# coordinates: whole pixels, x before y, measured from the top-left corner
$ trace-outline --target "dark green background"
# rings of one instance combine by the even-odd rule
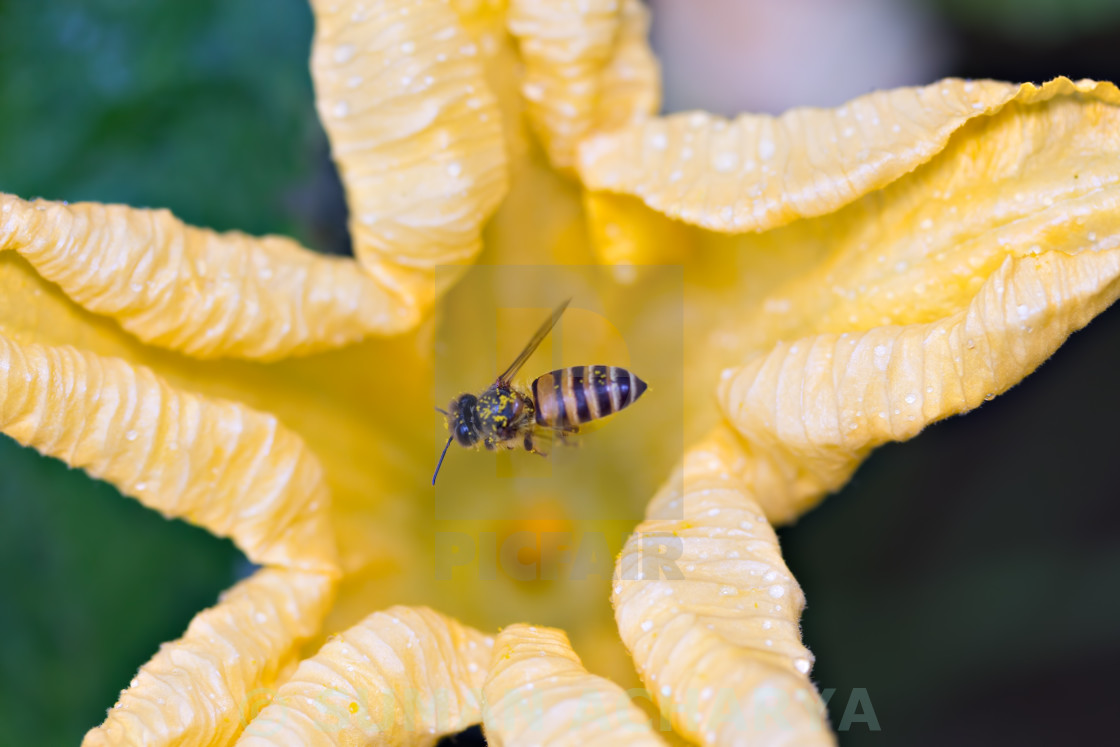
[[[1115,684],[1120,655],[1120,503],[1117,498],[1120,403],[1120,309],[1112,309],[1075,337],[1034,376],[976,412],[932,427],[914,441],[880,448],[844,490],[781,535],[788,560],[810,600],[804,623],[806,641],[820,657],[814,675],[824,688],[835,688],[831,715],[837,724],[854,687],[866,689],[882,731],[857,724],[840,738],[846,744],[1041,744],[1098,738],[1112,731],[1120,688]],[[317,248],[345,252],[344,206],[314,111],[307,64],[312,20],[303,0],[52,0],[41,2],[0,0],[0,190],[30,196],[168,207],[188,222],[223,229],[288,233]],[[142,663],[246,569],[230,544],[141,508],[110,488],[0,437],[0,745],[73,744],[98,721]],[[1070,3],[943,0],[936,4],[959,47],[949,74],[1042,80],[1059,73],[1120,80],[1120,3],[1080,0],[1073,15],[1059,10]]]

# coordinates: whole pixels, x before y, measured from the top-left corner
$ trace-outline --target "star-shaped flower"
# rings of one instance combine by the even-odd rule
[[[288,239],[216,233],[186,226],[165,211],[0,197],[0,278],[0,431],[113,484],[146,505],[231,538],[260,568],[149,661],[86,743],[426,743],[480,721],[495,743],[662,741],[619,684],[587,672],[576,653],[626,685],[625,644],[650,699],[683,738],[703,744],[831,742],[798,627],[804,598],[781,558],[771,524],[792,520],[843,484],[875,445],[911,437],[929,423],[973,408],[1017,383],[1120,293],[1119,93],[1111,84],[1059,79],[1041,87],[949,80],[924,88],[872,93],[839,108],[725,120],[698,112],[657,118],[657,66],[645,45],[646,13],[638,1],[315,0],[316,32],[312,61],[320,112],[347,190],[355,259],[317,256]],[[538,587],[507,578],[440,577],[431,545],[430,422],[432,308],[454,308],[450,325],[470,320],[467,300],[443,296],[482,250],[487,265],[555,265],[592,260],[618,266],[615,283],[602,289],[603,307],[631,307],[630,347],[665,351],[665,319],[684,304],[683,429],[690,448],[673,471],[675,441],[649,427],[586,457],[594,500],[623,504],[649,481],[662,483],[608,578],[588,575]],[[545,494],[509,522],[444,520],[437,527],[481,537],[549,526],[601,534],[621,522],[583,520]],[[642,264],[680,264],[684,297],[652,289]],[[523,625],[541,618],[572,633]],[[613,466],[631,456],[632,474]]]

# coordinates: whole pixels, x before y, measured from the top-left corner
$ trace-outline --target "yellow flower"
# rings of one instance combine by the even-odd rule
[[[724,120],[701,113],[657,117],[657,68],[645,45],[646,14],[637,0],[584,2],[396,0],[373,3],[318,0],[312,65],[320,111],[348,192],[355,260],[316,256],[292,241],[189,229],[165,211],[1,198],[0,257],[0,431],[111,483],[148,506],[231,538],[260,569],[149,661],[87,743],[419,742],[481,721],[493,741],[661,741],[626,694],[634,673],[679,736],[698,743],[831,741],[798,627],[804,598],[780,557],[771,523],[791,521],[844,483],[874,446],[911,437],[929,423],[973,408],[1017,383],[1120,293],[1119,93],[1113,85],[1059,79],[1041,87],[955,80],[861,97],[841,108]],[[460,386],[485,385],[495,357],[472,336],[500,305],[533,306],[571,281],[556,267],[598,261],[620,266],[613,282],[599,284],[599,303],[665,392],[591,439],[574,490],[470,491],[493,461],[457,460],[456,514],[430,492],[433,305],[443,310],[447,340],[467,340],[479,359],[443,375]],[[588,505],[632,509],[661,484],[614,566],[615,580],[594,571],[529,581],[481,571],[484,537],[498,543],[523,531],[581,542],[631,531],[634,523]],[[619,352],[608,332],[571,347],[595,356]],[[468,538],[476,564],[463,567],[439,538]],[[478,253],[495,268],[449,291]],[[514,342],[536,316],[499,317]],[[683,311],[683,357],[664,332]],[[683,287],[650,267],[679,263]],[[553,267],[546,273],[501,274],[512,265]],[[683,421],[671,409],[673,387],[684,392]]]

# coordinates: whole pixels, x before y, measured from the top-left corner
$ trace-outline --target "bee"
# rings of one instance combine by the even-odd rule
[[[444,447],[432,479],[433,486],[452,441],[457,441],[461,446],[478,448],[479,444],[488,450],[523,448],[527,451],[545,456],[538,448],[538,437],[558,436],[561,441],[578,432],[580,425],[611,415],[633,404],[647,390],[647,384],[628,370],[619,367],[602,365],[576,366],[551,371],[536,378],[528,390],[513,385],[512,380],[559,320],[571,299],[560,304],[542,325],[517,357],[492,385],[479,395],[465,393],[452,400],[447,411],[435,408],[445,415],[450,435]]]

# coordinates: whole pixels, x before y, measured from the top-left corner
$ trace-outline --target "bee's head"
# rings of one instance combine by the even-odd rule
[[[451,402],[447,417],[448,427],[453,438],[462,446],[471,447],[481,439],[480,432],[481,425],[478,413],[478,398],[471,394],[464,394]]]

